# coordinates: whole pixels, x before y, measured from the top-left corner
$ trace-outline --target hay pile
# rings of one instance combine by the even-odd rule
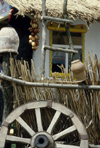
[[[13,99],[14,97],[13,103],[13,107],[14,109],[19,106],[23,104],[31,101],[40,100],[51,100],[63,104],[69,108],[73,111],[80,117],[86,128],[88,133],[89,138],[89,142],[92,144],[100,144],[100,122],[99,124],[100,118],[100,91],[88,90],[68,89],[62,89],[54,88],[56,89],[48,88],[33,88],[31,87],[12,84],[13,86]],[[22,60],[23,61],[17,61],[12,58],[10,58],[10,67],[11,75],[12,77],[20,79],[31,82],[41,82],[37,79],[37,75],[35,73],[34,64],[32,60],[31,62],[31,74],[29,68],[28,63]],[[99,85],[100,83],[100,59],[96,59],[98,58],[93,54],[92,55],[92,59],[90,58],[90,54],[88,54],[88,57],[86,61],[86,73],[88,78],[86,82],[85,82],[80,85]],[[27,123],[31,126],[33,125],[35,128],[34,122],[35,120],[33,115],[31,111],[27,113],[27,118],[23,114],[23,119],[24,117]],[[45,128],[51,120],[54,113],[52,113],[46,110],[47,111],[42,111],[47,113],[47,117],[44,116],[44,120]],[[67,80],[71,85],[73,82],[73,78],[71,73],[69,77],[68,75],[64,81],[64,78],[61,78],[63,84],[63,82],[67,84]],[[61,83],[61,80],[59,80],[54,77],[54,79],[50,80],[45,79],[42,82],[52,83],[51,82],[57,83]],[[67,140],[76,142],[74,140],[77,134],[76,132],[73,139],[70,135]],[[60,126],[55,130],[61,129],[62,125],[58,125]],[[62,123],[64,127],[65,121],[65,120]],[[34,123],[31,125],[30,122]]]

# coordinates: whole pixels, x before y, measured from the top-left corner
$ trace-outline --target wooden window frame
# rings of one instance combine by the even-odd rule
[[[85,58],[85,34],[87,31],[87,30],[86,26],[81,24],[82,25],[71,25],[73,26],[72,29],[69,25],[69,28],[70,32],[82,33],[82,61],[84,64]],[[50,26],[50,22],[51,23],[50,21],[47,25],[47,27],[50,31],[50,37],[49,35],[50,42],[49,40],[49,44],[52,48],[52,39],[53,31],[62,31],[60,32],[64,31],[65,33],[65,28],[63,27],[58,27],[56,26],[60,24],[54,23],[55,24]],[[52,51],[49,51],[49,75],[51,78],[52,74]],[[62,75],[61,72],[60,74]]]

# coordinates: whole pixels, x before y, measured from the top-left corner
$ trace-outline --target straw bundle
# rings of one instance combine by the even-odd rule
[[[95,20],[99,21],[100,19],[100,1],[98,0],[73,0],[69,0],[68,3],[68,10],[69,18],[70,18],[74,19],[79,18],[89,23],[94,21]],[[42,0],[5,0],[6,2],[19,10],[19,14],[23,15],[29,13],[36,19],[39,20],[41,19],[42,9]],[[63,4],[64,0],[57,0],[49,1],[51,0],[46,0],[46,5],[47,15],[49,16],[58,17],[62,18],[63,16]]]
[[[57,102],[59,102],[63,104],[72,110],[80,117],[86,128],[89,136],[89,142],[93,144],[100,144],[100,133],[99,135],[100,129],[100,122],[99,124],[100,118],[100,91],[87,90],[69,89],[69,90],[54,88],[56,89],[48,88],[36,88],[14,84],[13,85],[13,94],[14,98],[13,103],[13,107],[14,109],[19,106],[28,102],[38,100],[51,100]],[[12,77],[21,79],[26,81],[33,82],[41,82],[41,81],[37,80],[37,77],[35,73],[34,64],[32,60],[31,63],[31,74],[29,68],[28,63],[22,60],[23,61],[17,61],[12,58],[10,58],[10,67],[11,75]],[[86,62],[86,72],[88,79],[83,83],[82,83],[84,86],[84,83],[88,85],[99,85],[100,71],[100,59],[96,59],[98,58],[93,54],[92,55],[92,60],[89,53]],[[36,131],[37,128],[35,124],[36,118],[35,120],[35,115],[34,111],[31,110],[22,115],[24,120]],[[42,82],[52,83],[68,83],[72,84],[74,79],[72,75],[66,76],[66,73],[64,69],[65,75],[65,80],[64,77],[59,80],[58,80],[55,75],[52,80],[46,79],[42,81]],[[50,123],[54,114],[50,109],[44,110],[42,110],[43,120],[43,124],[45,128],[47,128],[49,123]],[[65,122],[65,118],[64,116],[59,120],[63,121],[57,125],[55,130],[54,133],[63,129],[67,126],[72,124],[71,121]],[[76,131],[73,135],[69,135],[66,140],[72,142],[72,141],[76,142],[80,140]],[[21,128],[17,123],[16,127],[18,130],[18,135],[20,135]],[[68,120],[66,117],[66,121]]]

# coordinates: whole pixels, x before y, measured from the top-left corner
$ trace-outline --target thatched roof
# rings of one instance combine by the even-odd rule
[[[94,20],[99,21],[100,19],[100,0],[68,0],[68,8],[67,6],[68,10],[69,18],[70,18],[74,19],[79,18],[87,22],[93,22]],[[19,14],[23,15],[24,14],[27,12],[32,11],[30,12],[35,11],[35,17],[38,17],[39,20],[41,16],[42,6],[42,0],[5,0],[7,3],[15,7],[19,10]],[[63,9],[63,4],[64,0],[46,0],[46,4],[47,14],[49,16],[57,17],[61,17],[62,19],[63,15],[62,17]]]

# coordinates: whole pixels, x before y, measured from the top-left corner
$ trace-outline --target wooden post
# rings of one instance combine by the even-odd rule
[[[67,36],[69,45],[69,49],[74,50],[74,49],[71,36],[69,29],[68,23],[66,21],[65,24],[66,32]],[[68,0],[64,0],[63,9],[63,15],[64,19],[68,19],[67,8],[67,4]],[[73,58],[73,54],[71,54],[71,61]]]
[[[3,93],[4,105],[4,109],[3,118],[6,118],[11,111],[12,111],[13,107],[13,98],[12,87],[12,83],[4,80],[2,82],[2,87],[3,85],[2,89]],[[10,76],[10,66],[9,68],[10,64],[10,59],[9,61],[10,57],[10,53],[4,53],[3,56],[3,73],[8,76]]]
[[[13,96],[12,83],[4,80],[2,82],[3,99],[4,101],[4,107],[3,116],[3,120],[6,118],[13,109]],[[4,53],[3,56],[3,73],[8,76],[10,76],[10,53]],[[6,147],[7,148],[11,148],[11,144],[7,144]]]
[[[46,52],[43,47],[44,47],[45,44],[46,46],[46,22],[43,18],[42,20],[42,44],[41,57],[41,76],[44,77],[45,71],[45,56]],[[42,16],[44,17],[46,14],[46,0],[42,0]]]

